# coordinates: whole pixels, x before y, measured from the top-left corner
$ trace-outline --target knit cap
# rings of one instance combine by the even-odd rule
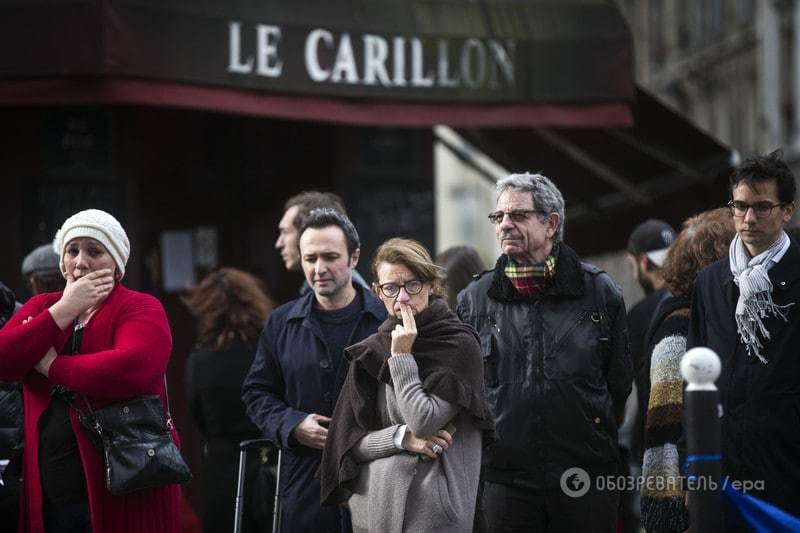
[[[63,255],[67,244],[75,238],[88,237],[96,240],[104,246],[114,260],[121,279],[125,272],[125,266],[130,256],[130,244],[125,231],[117,220],[107,212],[96,209],[88,209],[77,213],[68,218],[57,232],[53,242],[53,248],[60,258],[59,263],[61,271],[64,272]]]

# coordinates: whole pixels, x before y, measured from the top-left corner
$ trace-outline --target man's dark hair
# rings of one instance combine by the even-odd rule
[[[328,208],[343,214],[347,215],[344,205],[344,201],[339,195],[330,192],[312,191],[305,191],[289,198],[284,205],[284,213],[294,206],[298,206],[298,212],[293,221],[293,225],[298,229],[302,226],[303,220],[314,209]]]
[[[340,228],[343,232],[346,238],[347,250],[350,257],[360,246],[360,240],[357,232],[354,226],[348,217],[342,213],[330,208],[319,208],[313,210],[304,218],[298,234],[298,242],[305,230],[312,228],[318,229],[330,226],[335,226]]]
[[[757,155],[748,158],[732,172],[730,179],[730,188],[731,194],[734,187],[743,182],[754,190],[758,190],[758,185],[771,180],[776,180],[778,198],[781,203],[789,203],[794,201],[796,193],[796,183],[793,174],[782,158],[784,153],[780,149],[764,156]]]

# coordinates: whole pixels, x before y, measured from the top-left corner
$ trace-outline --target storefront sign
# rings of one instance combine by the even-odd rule
[[[284,57],[303,62],[306,82],[322,84],[339,84],[373,86],[398,89],[457,88],[484,89],[513,88],[515,84],[514,40],[505,40],[470,38],[455,40],[441,38],[433,40],[414,36],[386,36],[333,31],[323,28],[315,28],[305,34],[302,54],[297,50],[286,50],[283,40],[284,28],[275,25],[257,24],[248,31],[241,21],[232,21],[228,23],[229,35],[229,61],[227,70],[232,73],[278,78],[284,74]]]
[[[380,102],[461,105],[603,105],[629,102],[633,95],[633,74],[630,32],[612,1],[596,0],[577,2],[482,0],[467,2],[448,0],[302,0],[229,0],[225,2],[198,2],[190,0],[76,0],[67,4],[54,0],[42,0],[25,10],[0,7],[0,80],[122,80],[129,85],[138,82],[239,91],[238,104],[228,97],[217,103],[223,109],[248,107],[239,96],[320,97],[343,103]],[[191,101],[206,100],[204,96],[193,95]],[[22,42],[27,53],[17,52]],[[147,101],[160,99],[157,92]],[[119,100],[128,100],[127,91]]]

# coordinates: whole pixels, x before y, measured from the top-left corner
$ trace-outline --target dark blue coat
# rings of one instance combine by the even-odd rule
[[[687,349],[697,346],[708,346],[720,356],[722,369],[717,381],[723,412],[721,423],[721,442],[724,474],[737,481],[763,482],[763,491],[756,485],[749,493],[783,509],[793,515],[800,516],[800,244],[793,240],[782,259],[767,272],[773,285],[772,297],[775,304],[788,306],[788,322],[770,315],[763,321],[772,338],[763,340],[763,354],[769,362],[765,365],[755,356],[749,356],[737,333],[735,313],[739,292],[731,274],[729,261],[727,257],[699,271],[694,289]]]
[[[328,351],[320,326],[312,316],[313,292],[304,296],[280,306],[271,313],[261,334],[255,359],[243,386],[242,396],[248,415],[268,439],[279,444],[283,451],[281,470],[282,514],[282,530],[294,532],[339,532],[341,520],[339,508],[321,508],[319,482],[315,477],[321,458],[321,451],[299,445],[291,435],[294,428],[310,413],[331,416],[347,371],[347,363],[342,354],[336,354],[341,361],[338,371],[334,372],[334,359]],[[347,345],[355,344],[374,333],[387,316],[384,305],[367,291],[354,283],[355,289],[364,295],[364,309]]]

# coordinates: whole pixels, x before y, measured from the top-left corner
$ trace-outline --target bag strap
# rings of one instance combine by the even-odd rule
[[[87,411],[83,411],[72,402],[66,394],[63,394],[62,397],[70,407],[76,410],[78,414],[83,416],[92,422],[96,432],[101,433],[101,429],[97,420],[94,416],[94,412],[88,399],[85,395],[73,391],[76,396],[81,398],[86,406]],[[171,414],[169,395],[166,372],[163,375],[165,392],[166,408],[166,424],[168,429],[172,430],[174,425]],[[73,330],[73,342],[72,346],[73,356],[79,350],[82,342],[82,336],[76,341],[76,333],[85,327],[86,323],[78,323],[76,320]]]
[[[163,376],[165,390],[166,408],[166,422],[167,426],[171,431],[173,428],[173,421],[171,415],[169,395],[167,380],[166,375],[166,371]]]

